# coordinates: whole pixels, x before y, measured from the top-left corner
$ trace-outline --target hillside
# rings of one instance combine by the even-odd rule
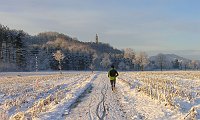
[[[102,69],[101,64],[102,58],[107,54],[111,54],[113,55],[118,54],[122,54],[122,51],[115,49],[111,46],[109,44],[98,42],[100,43],[90,42],[82,42],[75,38],[72,38],[66,35],[60,33],[54,32],[43,32],[45,33],[40,33],[36,36],[33,36],[33,40],[36,40],[37,42],[30,40],[28,44],[30,44],[28,46],[32,49],[28,51],[33,51],[34,55],[36,50],[38,54],[38,58],[43,59],[39,62],[43,64],[41,64],[40,69],[57,69],[57,62],[52,58],[52,54],[57,50],[61,50],[64,54],[65,56],[63,64],[63,69],[68,70],[88,70],[91,64],[97,68],[95,69]],[[44,64],[43,60],[46,59],[45,61],[46,61]],[[93,57],[96,56],[96,58]],[[96,61],[96,63],[93,62]],[[46,55],[43,54],[45,53]]]
[[[42,32],[44,33],[40,33],[36,36],[35,37],[36,39],[39,38],[39,41],[35,42],[34,46],[36,44],[40,46],[47,47],[59,48],[65,50],[76,52],[88,52],[101,54],[106,53],[116,54],[120,54],[123,52],[117,49],[114,49],[113,47],[106,43],[99,42],[98,44],[94,42],[82,42],[80,41],[76,38],[72,38],[68,36],[61,33],[53,32]]]
[[[177,69],[181,70],[185,69],[183,70],[192,69],[199,69],[199,61],[195,60],[191,60],[174,54],[161,54],[161,53],[155,56],[152,56],[149,58],[151,69],[156,70],[154,69],[158,69],[163,70],[161,69],[168,70],[172,70]]]
[[[7,26],[0,25],[0,71],[24,71],[47,70],[58,70],[58,62],[53,58],[53,54],[58,50],[61,50],[65,58],[62,61],[62,69],[67,70],[90,70],[92,65],[92,68],[97,70],[106,69],[114,60],[113,58],[118,55],[118,56],[122,56],[123,52],[117,49],[115,49],[107,43],[98,42],[100,43],[90,42],[82,42],[77,39],[61,33],[55,32],[47,32],[39,33],[38,35],[32,36],[22,30],[9,29]],[[106,62],[109,63],[102,64]],[[109,59],[109,61],[106,60]]]
[[[178,60],[187,61],[191,61],[188,59],[174,54],[161,54],[164,55],[167,61],[173,61],[177,59]],[[156,54],[156,56],[152,56],[148,59],[151,61],[155,61],[157,56]]]
[[[130,49],[125,49],[122,51],[114,48],[107,43],[97,42],[82,42],[77,39],[61,33],[55,32],[46,32],[40,33],[36,36],[32,36],[22,30],[9,29],[7,26],[0,25],[0,71],[27,71],[50,70],[57,70],[60,68],[63,70],[108,70],[111,64],[114,64],[117,69],[122,70],[154,70],[159,68],[159,61],[156,61],[156,55],[149,58],[145,52],[141,52],[137,53]],[[188,69],[199,69],[199,61],[192,61],[188,59],[178,56],[174,54],[163,54],[166,59],[166,68],[175,69],[182,68],[182,61]],[[59,49],[64,56],[61,62],[61,67],[59,67],[59,62],[55,60],[53,54]]]

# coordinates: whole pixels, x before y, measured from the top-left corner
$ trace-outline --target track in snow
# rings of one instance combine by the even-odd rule
[[[90,93],[85,94],[85,97],[83,97],[75,108],[72,108],[72,109],[69,114],[69,115],[66,116],[66,120],[109,120],[124,120],[126,119],[126,115],[123,111],[123,110],[120,106],[120,100],[117,96],[117,93],[113,92],[110,87],[110,82],[108,78],[107,79],[106,74],[100,74],[97,78],[92,84],[93,88],[92,88]]]

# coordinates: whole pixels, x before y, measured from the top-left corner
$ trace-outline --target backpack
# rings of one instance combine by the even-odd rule
[[[115,77],[117,72],[117,71],[113,69],[111,70],[110,71],[110,75],[111,77]]]

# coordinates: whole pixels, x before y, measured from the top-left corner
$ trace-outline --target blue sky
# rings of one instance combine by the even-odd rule
[[[178,54],[182,51],[184,56],[185,51],[190,51],[188,55],[200,56],[197,51],[200,51],[200,6],[200,0],[0,0],[0,23],[14,29],[22,29],[32,35],[36,35],[40,32],[49,31],[57,31],[68,35],[72,37],[76,37],[82,41],[95,41],[95,34],[98,33],[100,41],[111,44],[113,46],[120,49],[127,48],[132,48],[137,51],[145,51],[151,53],[158,53],[163,51],[168,52],[179,51]]]

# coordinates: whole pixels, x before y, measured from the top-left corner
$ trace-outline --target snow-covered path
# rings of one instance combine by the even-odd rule
[[[29,100],[29,96],[25,97],[29,106],[27,107],[22,104],[20,109],[22,113],[14,115],[20,116],[18,115],[24,116],[24,118],[30,118],[34,120],[176,120],[183,119],[188,113],[183,113],[178,109],[173,107],[167,106],[163,103],[146,95],[145,93],[137,89],[138,80],[127,75],[121,73],[117,80],[116,88],[115,92],[111,90],[110,80],[109,79],[106,72],[96,72],[92,74],[90,73],[85,73],[60,76],[45,80],[46,83],[50,83],[54,85],[45,91],[38,92],[39,97]],[[1,101],[5,100],[2,97]],[[40,83],[45,82],[41,80]],[[43,101],[48,101],[48,105],[46,102]],[[134,82],[128,82],[132,80]],[[14,118],[13,114],[11,117]],[[32,95],[31,93],[28,94]]]
[[[116,91],[113,92],[110,87],[110,82],[108,78],[107,77],[106,73],[102,73],[96,78],[92,84],[92,88],[84,94],[84,96],[78,100],[78,102],[72,108],[69,114],[65,116],[67,120],[176,120],[182,118],[182,116],[178,111],[169,109],[163,104],[151,99],[151,98],[137,91],[130,87],[127,83],[120,79],[117,80]]]
[[[114,93],[111,89],[110,86],[110,82],[107,77],[106,79],[106,74],[100,74],[97,79],[93,82],[92,88],[90,91],[91,93],[86,94],[84,98],[81,99],[81,101],[79,101],[78,105],[73,108],[69,114],[69,115],[66,116],[66,120],[126,120],[126,115],[123,111],[120,104],[120,99],[118,95],[117,90]]]

